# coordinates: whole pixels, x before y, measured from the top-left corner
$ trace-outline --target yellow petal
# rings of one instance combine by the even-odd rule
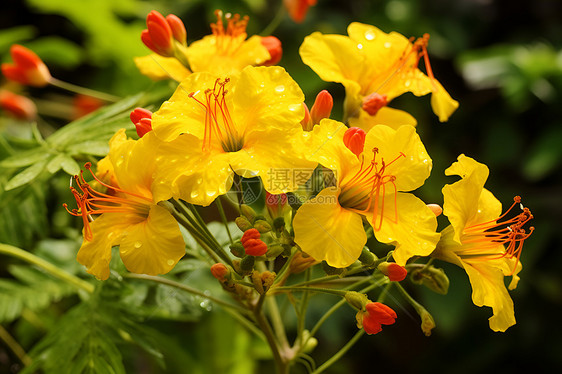
[[[381,208],[379,208],[378,214],[373,224],[373,213],[364,214],[373,227],[376,239],[381,242],[395,245],[393,256],[395,260],[399,265],[404,266],[407,260],[414,256],[428,256],[435,248],[440,236],[436,231],[437,227],[437,220],[435,215],[422,200],[411,194],[407,193],[397,193],[396,196],[392,194],[388,194],[384,196],[384,210],[382,214],[383,221],[378,230],[381,213]]]
[[[253,36],[245,41],[236,40],[235,43],[240,43],[239,47],[234,49],[228,53],[223,53],[217,50],[217,39],[214,35],[210,35],[193,42],[188,48],[188,58],[190,65],[194,72],[200,72],[204,71],[211,72],[222,75],[225,74],[230,75],[240,72],[244,67],[252,65],[260,65],[270,58],[269,52],[261,43],[261,37],[257,36]],[[223,39],[223,44],[231,43],[231,37],[227,36]]]
[[[459,105],[458,101],[454,100],[437,80],[434,80],[435,87],[432,92],[431,101],[431,106],[434,112],[439,118],[439,122],[446,122],[453,112],[457,109]]]
[[[398,191],[410,191],[420,187],[429,176],[432,168],[432,161],[419,137],[414,127],[410,126],[402,126],[395,130],[387,126],[379,125],[372,128],[367,134],[365,142],[365,146],[363,155],[367,161],[373,158],[373,148],[378,148],[377,162],[385,162],[387,166],[384,173],[386,175],[392,175],[396,177],[395,185]],[[400,156],[402,152],[406,157]]]
[[[325,260],[330,266],[341,268],[349,266],[357,260],[367,239],[360,215],[345,209],[341,207],[338,201],[339,189],[331,188],[325,188],[315,198],[308,201],[300,207],[295,216],[293,223],[295,235],[295,241],[303,251],[319,261]]]
[[[270,67],[248,67],[243,70],[237,83],[234,88],[233,97],[234,112],[233,117],[237,131],[241,133],[255,131],[265,132],[274,129],[286,130],[296,128],[301,128],[300,122],[304,116],[304,108],[302,104],[304,100],[304,95],[298,85],[282,67],[274,66]]]
[[[405,125],[414,126],[418,125],[416,119],[408,113],[404,111],[388,107],[382,107],[373,117],[363,110],[360,111],[359,117],[349,117],[349,123],[350,127],[359,127],[367,132],[376,125],[385,125],[395,129]]]
[[[155,80],[172,79],[178,81],[184,80],[191,72],[174,57],[165,57],[155,54],[141,57],[135,57],[134,61],[137,67],[143,75],[148,76],[150,79]]]
[[[92,241],[84,240],[80,249],[77,255],[77,261],[86,267],[88,273],[92,274],[97,278],[101,280],[106,280],[109,276],[110,271],[109,266],[111,258],[111,249],[113,245],[118,245],[120,240],[121,234],[131,222],[126,215],[120,214],[103,214],[90,223],[93,235]]]
[[[166,209],[157,205],[153,205],[146,220],[131,226],[123,233],[123,237],[120,244],[120,255],[126,267],[130,272],[153,275],[164,274],[170,271],[177,263],[185,253],[185,245],[177,222]]]
[[[345,36],[339,35],[323,35],[317,31],[309,36],[305,37],[304,41],[299,50],[300,55],[304,63],[310,67],[319,77],[325,81],[335,82],[352,85],[359,81],[363,74],[363,70],[366,66],[366,62],[356,42]]]
[[[484,184],[488,177],[489,171],[486,165],[477,162],[473,159],[464,155],[460,155],[457,162],[453,163],[449,168],[445,170],[445,175],[459,175],[462,179],[452,184],[445,185],[442,190],[444,198],[443,212],[447,216],[453,227],[455,232],[454,239],[461,244],[460,238],[465,227],[470,223],[475,224],[474,217],[476,217],[479,207],[479,203]],[[492,204],[496,205],[488,195],[483,197],[485,206]]]

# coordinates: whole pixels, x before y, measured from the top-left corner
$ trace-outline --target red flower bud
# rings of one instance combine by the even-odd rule
[[[267,251],[267,246],[260,238],[261,235],[257,229],[253,228],[246,231],[245,232],[240,240],[244,248],[247,255],[255,256],[259,256],[264,255]]]
[[[169,14],[165,18],[171,29],[174,39],[180,43],[185,46],[186,44],[186,37],[187,35],[184,23],[182,22],[180,18],[173,14]]]
[[[227,267],[223,264],[221,263],[217,263],[213,265],[212,265],[210,269],[212,274],[216,279],[220,281],[224,280],[229,271]]]
[[[270,55],[270,59],[264,62],[262,65],[267,66],[272,66],[277,64],[281,60],[283,52],[282,49],[281,41],[277,38],[273,36],[261,37],[261,43],[268,51]]]
[[[360,128],[356,127],[350,127],[345,133],[343,139],[345,146],[349,149],[358,157],[363,152],[366,135],[365,131]]]
[[[174,56],[173,35],[171,27],[164,17],[157,11],[153,10],[148,15],[146,20],[147,28],[141,34],[141,39],[146,46],[156,53],[165,57],[170,57]]]
[[[317,0],[284,0],[284,4],[289,13],[290,16],[295,22],[300,23],[304,21],[307,11],[310,6],[316,5]]]
[[[382,95],[377,93],[373,93],[363,98],[362,109],[366,111],[369,115],[373,116],[376,115],[379,110],[383,107],[387,105],[387,95]]]
[[[26,97],[9,92],[10,91],[0,90],[0,108],[17,118],[27,120],[32,120],[36,118],[37,113],[37,109],[35,105],[31,100]]]
[[[333,107],[333,98],[327,90],[322,90],[317,96],[314,104],[311,109],[310,113],[313,124],[318,124],[322,120],[320,119],[329,118]]]
[[[388,277],[390,281],[401,281],[405,279],[407,275],[407,269],[395,263],[384,262],[379,264],[377,268],[382,273]]]
[[[362,324],[363,328],[367,334],[376,334],[382,330],[382,325],[390,325],[395,323],[397,316],[394,310],[387,306],[381,303],[377,302],[371,302],[366,305],[366,311],[363,315]]]
[[[302,105],[304,106],[305,111],[305,115],[303,119],[301,121],[301,125],[304,131],[312,131],[314,125],[311,118],[310,112],[306,104],[303,101]]]
[[[131,112],[130,117],[131,121],[135,124],[136,130],[139,137],[143,137],[146,133],[152,130],[151,122],[152,112],[146,109],[142,108],[136,108]]]
[[[47,67],[39,57],[32,51],[20,45],[15,44],[11,46],[10,51],[14,64],[4,63],[1,67],[2,73],[7,79],[26,85],[41,87],[46,86],[52,78],[50,73]]]
[[[103,101],[97,98],[91,96],[79,94],[74,97],[73,101],[74,111],[73,118],[77,119],[98,109],[104,105]]]

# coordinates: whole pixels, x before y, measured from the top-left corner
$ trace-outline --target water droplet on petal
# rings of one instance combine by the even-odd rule
[[[193,190],[190,195],[191,198],[197,198],[199,196],[199,192],[195,190]]]
[[[357,47],[358,49],[362,49],[363,47],[363,45],[359,43],[358,45],[357,43]]]
[[[366,31],[364,35],[367,40],[371,40],[375,39],[376,36],[373,30],[370,30]]]
[[[391,47],[391,43],[389,42],[385,42],[384,45],[385,48],[390,48]]]
[[[411,82],[412,81],[408,80],[404,83],[405,87],[409,87],[411,84]]]
[[[281,93],[285,90],[285,86],[283,85],[279,85],[275,87],[275,91],[279,93]]]
[[[133,246],[138,249],[139,248],[143,245],[142,242],[138,241],[136,241]]]
[[[173,266],[175,262],[173,259],[168,259],[167,262],[168,266]]]

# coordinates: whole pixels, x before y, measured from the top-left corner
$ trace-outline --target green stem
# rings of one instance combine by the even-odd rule
[[[385,299],[390,289],[393,285],[394,282],[389,282],[382,291],[377,299],[377,302],[384,302]]]
[[[408,302],[408,303],[412,305],[418,314],[421,314],[422,311],[425,311],[425,308],[415,300],[412,297],[402,286],[399,282],[393,282],[397,285],[396,286],[401,293]]]
[[[144,274],[127,273],[122,276],[126,278],[144,280],[162,284],[166,285],[183,290],[192,294],[209,300],[217,304],[235,311],[246,314],[247,310],[237,305],[229,303],[209,295],[203,292],[183,284],[166,278],[155,276],[146,275]]]
[[[318,374],[324,371],[338,360],[357,342],[365,332],[362,328],[352,338],[349,342],[345,345],[335,354],[331,358],[325,362],[318,368],[310,374]]]
[[[278,11],[275,16],[269,24],[260,34],[260,36],[267,36],[271,35],[276,28],[277,28],[284,18],[285,16],[285,9],[283,5],[281,5]]]
[[[79,86],[53,78],[52,76],[49,82],[52,85],[68,91],[100,99],[105,101],[112,102],[117,102],[121,100],[121,98],[116,96]]]
[[[306,312],[310,295],[309,291],[305,291],[302,296],[300,309],[298,311],[297,316],[298,320],[297,329],[297,339],[299,343],[302,343],[302,339],[303,333],[305,326]],[[311,270],[312,269],[308,268],[305,274],[305,278],[307,281],[310,280],[311,274]]]
[[[9,333],[1,324],[0,326],[0,340],[2,340],[18,358],[25,366],[29,366],[32,362],[31,358],[27,354],[21,346]]]
[[[245,318],[236,312],[233,311],[227,308],[224,308],[225,312],[235,319],[242,325],[250,331],[252,332],[263,341],[267,343],[267,340],[263,332],[260,330],[253,324]]]
[[[287,286],[283,286],[281,287],[276,287],[271,289],[272,292],[285,292],[302,291],[306,291],[331,294],[344,297],[346,293],[346,291],[326,288],[310,287],[299,287]]]
[[[219,197],[215,200],[218,208],[218,210],[224,225],[231,244],[234,244],[230,230],[228,226],[228,221],[226,215]]]
[[[31,253],[16,247],[9,245],[0,243],[0,253],[15,257],[37,266],[41,268],[53,276],[69,283],[89,293],[93,292],[95,287],[91,284],[67,272]]]
[[[255,308],[254,311],[254,315],[256,322],[265,335],[267,342],[271,349],[276,366],[278,374],[286,374],[288,369],[288,365],[281,356],[279,346],[269,322],[265,317],[261,309]],[[265,297],[265,294],[259,297]]]

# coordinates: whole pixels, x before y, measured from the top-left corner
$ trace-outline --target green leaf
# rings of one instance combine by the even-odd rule
[[[34,180],[44,169],[49,159],[43,160],[36,163],[17,174],[8,181],[4,187],[5,190],[8,191],[24,185]]]
[[[45,158],[45,149],[41,148],[36,148],[31,150],[19,153],[13,156],[9,157],[5,159],[0,162],[0,167],[5,168],[17,168],[31,165]]]
[[[7,51],[12,44],[21,42],[23,40],[31,38],[35,35],[35,27],[29,25],[10,28],[0,31],[0,51]]]

